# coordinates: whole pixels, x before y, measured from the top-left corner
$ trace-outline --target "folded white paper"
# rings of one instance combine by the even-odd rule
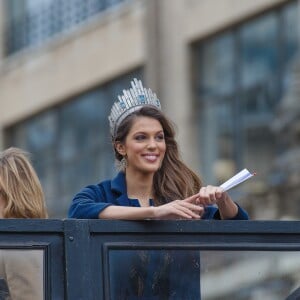
[[[232,188],[239,184],[256,175],[256,173],[251,173],[246,169],[244,169],[238,173],[225,182],[221,185],[219,186],[221,187],[226,191],[227,191]]]

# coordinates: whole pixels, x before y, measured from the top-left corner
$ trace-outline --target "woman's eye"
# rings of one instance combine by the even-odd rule
[[[138,135],[134,138],[139,141],[141,140],[144,140],[145,138],[145,136],[143,135]]]
[[[164,135],[159,135],[155,138],[160,141],[163,140],[164,140]]]

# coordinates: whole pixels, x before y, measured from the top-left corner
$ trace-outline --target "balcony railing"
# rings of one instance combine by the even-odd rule
[[[7,20],[6,25],[6,54],[8,55],[18,51],[26,47],[40,44],[51,37],[61,32],[72,29],[77,25],[85,21],[98,13],[106,10],[111,7],[126,1],[124,0],[89,0],[85,1],[79,0],[56,0],[50,2],[50,3],[32,11],[25,11],[20,17]],[[10,15],[9,11],[7,15]]]
[[[24,273],[21,266],[34,254],[40,264],[39,269],[44,279],[36,287],[45,299],[67,299],[71,300],[108,299],[260,299],[298,299],[297,290],[300,285],[300,222],[294,221],[116,221],[94,220],[11,220],[0,220],[0,260],[5,261],[14,255],[14,261],[18,258],[15,269]],[[0,275],[5,278],[2,272],[0,267]],[[26,269],[28,276],[30,271]]]

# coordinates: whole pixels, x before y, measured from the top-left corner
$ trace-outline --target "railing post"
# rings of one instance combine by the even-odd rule
[[[86,300],[93,299],[92,294],[93,290],[91,276],[93,276],[91,272],[90,264],[92,264],[91,257],[89,222],[88,220],[74,220],[70,219],[64,221],[65,249],[65,273],[66,271],[65,299],[70,300]]]

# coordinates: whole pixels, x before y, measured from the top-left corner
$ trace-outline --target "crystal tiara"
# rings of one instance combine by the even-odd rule
[[[160,110],[161,110],[161,106],[160,102],[155,93],[153,93],[151,89],[147,89],[143,87],[142,81],[135,78],[131,83],[132,88],[127,90],[123,90],[123,95],[119,95],[118,98],[119,100],[114,103],[112,107],[111,112],[108,118],[109,119],[110,129],[112,136],[115,136],[118,127],[125,118],[132,113],[138,110],[144,106],[152,106]]]

